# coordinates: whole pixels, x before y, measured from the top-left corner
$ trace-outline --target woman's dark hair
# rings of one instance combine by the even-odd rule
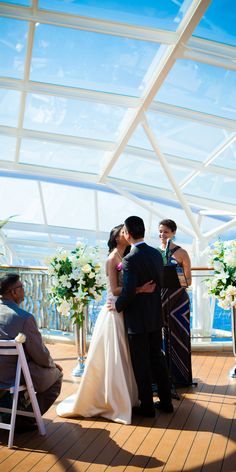
[[[9,273],[4,276],[1,277],[0,282],[0,295],[4,295],[5,294],[12,288],[14,288],[14,287],[19,280],[20,277],[19,274],[15,273]]]
[[[175,222],[176,221],[174,221],[170,219],[163,219],[163,220],[159,222],[159,226],[162,225],[166,226],[173,232],[177,231],[177,226]]]
[[[116,240],[119,235],[120,232],[124,225],[122,224],[116,226],[111,230],[110,234],[109,239],[107,244],[109,249],[109,255],[117,246],[117,242]]]
[[[111,230],[108,242],[107,244],[109,249],[109,254],[117,247],[117,243],[116,239],[119,235],[120,232],[124,225],[125,224],[121,224],[117,226],[116,226]],[[131,246],[129,244],[125,249],[123,256],[123,257],[129,253],[130,251]]]

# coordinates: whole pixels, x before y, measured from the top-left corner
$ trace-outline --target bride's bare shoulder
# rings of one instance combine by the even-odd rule
[[[115,251],[112,251],[109,255],[106,262],[106,268],[111,267],[116,265],[117,257],[117,256]]]

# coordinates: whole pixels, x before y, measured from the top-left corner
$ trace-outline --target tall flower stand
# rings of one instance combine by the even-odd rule
[[[86,356],[86,331],[88,312],[88,307],[85,307],[85,312],[84,314],[85,318],[83,322],[81,327],[78,323],[75,323],[75,342],[78,356],[77,363],[76,367],[73,369],[72,374],[73,376],[78,377],[82,376],[83,372],[84,372]]]
[[[232,307],[231,308],[231,318],[232,334],[232,338],[233,352],[236,362],[236,307],[234,306]],[[231,369],[229,374],[231,378],[236,378],[236,365]]]

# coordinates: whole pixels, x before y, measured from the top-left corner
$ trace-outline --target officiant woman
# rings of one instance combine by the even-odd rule
[[[162,302],[164,321],[164,345],[168,362],[170,375],[173,386],[178,387],[192,385],[191,349],[190,330],[190,301],[186,288],[191,285],[191,265],[190,258],[186,250],[174,243],[177,227],[176,223],[170,219],[164,219],[159,224],[159,233],[160,245],[159,249],[163,257],[164,265],[171,263],[182,272],[182,279],[185,283],[180,282],[183,286],[172,288],[163,287],[162,292]]]

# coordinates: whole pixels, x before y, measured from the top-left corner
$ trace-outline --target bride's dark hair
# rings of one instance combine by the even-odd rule
[[[124,225],[122,224],[116,226],[111,230],[108,242],[107,243],[109,250],[109,255],[117,246],[117,238]],[[130,248],[130,246],[128,246],[125,250],[124,255],[125,255],[129,252]]]

